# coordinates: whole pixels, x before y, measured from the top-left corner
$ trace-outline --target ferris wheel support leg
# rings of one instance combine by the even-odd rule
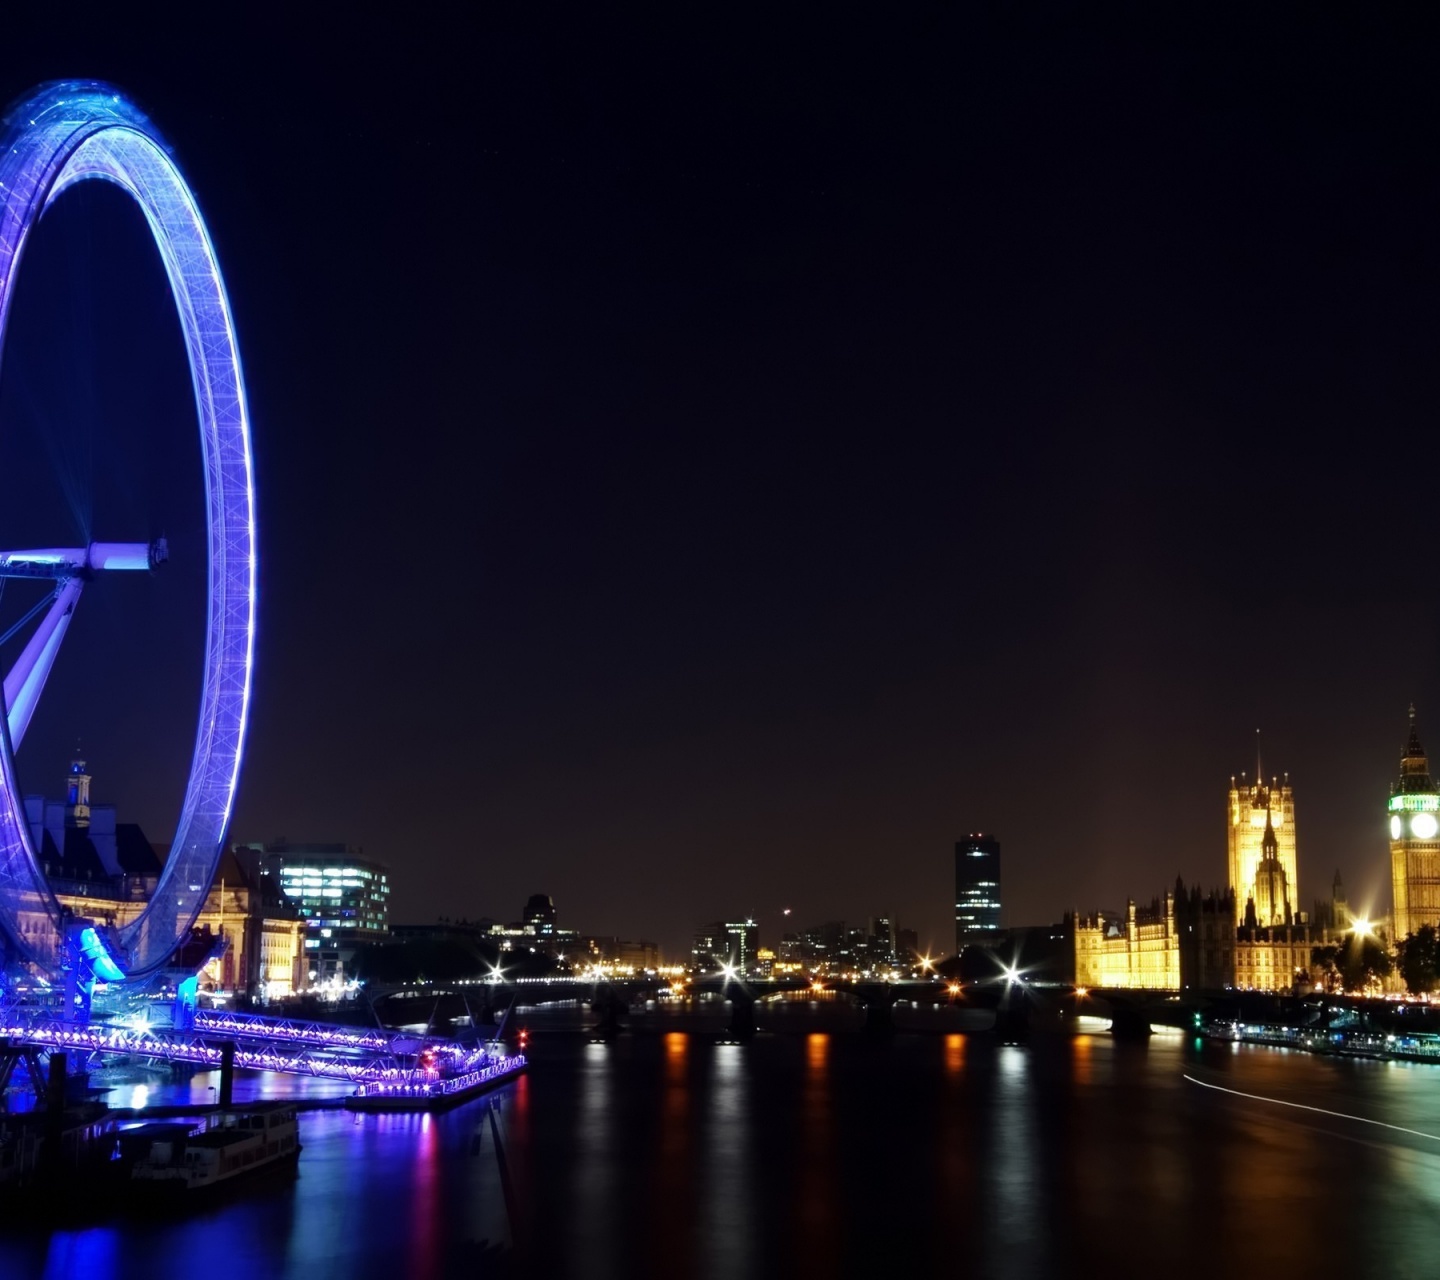
[[[57,592],[53,603],[14,666],[4,679],[3,687],[12,750],[18,750],[54,662],[80,596],[83,580],[77,577],[66,580]]]

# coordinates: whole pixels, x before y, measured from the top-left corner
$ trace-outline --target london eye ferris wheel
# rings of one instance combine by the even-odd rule
[[[103,82],[81,81],[44,85],[11,108],[0,147],[0,377],[3,373],[3,342],[27,241],[54,200],[78,183],[100,179],[125,191],[142,212],[161,256],[180,322],[193,386],[201,444],[208,552],[203,678],[191,765],[169,857],[143,913],[108,938],[87,937],[97,972],[113,980],[142,977],[164,966],[202,909],[220,857],[238,782],[250,700],[256,624],[256,515],[249,418],[233,319],[215,250],[192,192],[156,127],[124,94]],[[0,578],[41,579],[54,588],[32,613],[38,620],[14,666],[3,677],[4,714],[0,716],[0,928],[13,954],[53,976],[60,966],[67,919],[41,868],[17,783],[15,758],[82,594],[95,574],[152,569],[167,557],[162,540],[148,543],[93,542],[81,547],[42,547],[0,552]]]

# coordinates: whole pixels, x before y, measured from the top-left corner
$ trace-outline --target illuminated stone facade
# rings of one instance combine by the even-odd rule
[[[74,759],[66,774],[62,799],[28,794],[24,802],[27,823],[43,872],[61,907],[75,916],[120,929],[140,917],[152,897],[164,866],[164,851],[150,844],[137,824],[119,822],[116,805],[91,803],[92,778],[83,759]],[[193,928],[229,942],[223,954],[205,965],[199,977],[202,988],[278,998],[298,991],[303,986],[304,925],[298,914],[281,903],[277,891],[241,866],[233,851],[223,853],[215,879]],[[19,913],[20,928],[32,947],[53,963],[58,961],[56,936],[48,915],[33,911]]]
[[[1402,756],[1400,776],[1392,788],[1388,806],[1393,902],[1393,937],[1401,940],[1424,924],[1440,925],[1440,794],[1430,776],[1427,757],[1420,742],[1412,706],[1409,738]]]
[[[1299,901],[1294,798],[1288,781],[1273,780],[1267,786],[1261,778],[1248,786],[1242,778],[1238,786],[1232,775],[1228,798],[1229,836],[1229,884],[1235,894],[1235,925],[1245,925],[1250,903],[1255,903],[1255,922],[1260,928],[1293,923],[1295,906]]]
[[[1077,917],[1074,931],[1077,985],[1217,991],[1229,989],[1287,992],[1313,984],[1312,956],[1315,948],[1336,942],[1351,925],[1338,874],[1332,902],[1318,904],[1314,923],[1297,905],[1295,801],[1288,781],[1249,785],[1232,780],[1229,792],[1229,885],[1222,891],[1205,894],[1177,879],[1174,893],[1142,912],[1129,903],[1125,917]]]
[[[223,954],[200,970],[201,989],[246,993],[277,998],[302,990],[303,922],[291,912],[268,907],[227,852],[221,864],[221,879],[209,892],[195,926],[218,938],[223,934],[230,944]],[[137,918],[146,906],[154,883],[147,878],[132,877],[117,881],[97,880],[89,884],[72,881],[51,881],[59,904],[77,917],[120,928]],[[21,930],[39,936],[49,932],[48,917],[21,915]]]
[[[1128,901],[1124,917],[1108,916],[1102,913],[1087,917],[1075,913],[1074,934],[1076,985],[1084,987],[1178,990],[1180,986],[1180,949],[1173,894],[1165,893],[1163,903],[1157,898],[1148,909],[1137,909],[1133,900]]]
[[[1236,930],[1234,975],[1231,984],[1238,989],[1285,993],[1312,986],[1312,953],[1322,941],[1308,924],[1265,928],[1242,927]]]

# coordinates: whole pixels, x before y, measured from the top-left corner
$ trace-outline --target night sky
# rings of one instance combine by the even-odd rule
[[[227,20],[213,29],[8,19],[0,98],[54,77],[95,76],[121,83],[165,130],[203,205],[226,272],[249,378],[261,509],[262,621],[252,733],[232,839],[346,840],[391,864],[396,919],[517,914],[530,891],[552,893],[563,925],[682,946],[700,922],[747,911],[773,942],[784,906],[802,923],[891,912],[939,949],[952,939],[953,841],[982,828],[1003,840],[1006,921],[1032,923],[1225,876],[1225,792],[1262,730],[1266,771],[1289,771],[1297,796],[1302,907],[1344,872],[1354,904],[1390,907],[1383,808],[1413,701],[1440,751],[1434,461],[1440,342],[1440,51],[1430,31],[1197,7],[1032,14],[841,18],[817,6],[793,23],[597,18],[520,28],[455,15],[401,23],[403,5],[386,18]],[[204,546],[193,401],[163,274],[138,215],[115,192],[80,189],[57,206],[26,258],[0,379],[6,544],[168,535],[171,571],[89,589],[21,759],[25,784],[53,791],[78,737],[106,799],[160,840],[171,835],[194,727]]]

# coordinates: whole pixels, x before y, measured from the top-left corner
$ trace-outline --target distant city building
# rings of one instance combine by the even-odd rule
[[[897,963],[897,945],[895,924],[891,917],[870,917],[864,968],[871,969],[893,966]]]
[[[524,913],[524,923],[532,927],[538,937],[547,937],[553,935],[557,924],[557,911],[550,895],[536,893],[530,896],[527,901]]]
[[[693,937],[691,951],[691,968],[698,972],[718,971],[721,966],[729,963],[728,942],[723,922],[715,922],[698,928]]]
[[[759,948],[759,937],[758,928],[755,921],[749,918],[739,921],[727,922],[725,926],[728,946],[729,962],[741,975],[753,973],[757,960],[757,952]]]
[[[985,943],[993,939],[1000,927],[1001,899],[1000,843],[992,835],[972,834],[955,845],[955,920],[957,953],[970,943]]]
[[[1399,941],[1424,925],[1440,926],[1440,790],[1431,780],[1426,753],[1421,745],[1412,705],[1409,738],[1403,752],[1399,780],[1392,786],[1388,809],[1393,902],[1393,935]]]
[[[702,927],[694,936],[691,951],[691,967],[702,972],[713,972],[725,967],[734,968],[740,975],[752,972],[757,962],[758,928],[753,918],[740,921],[718,921]]]
[[[891,916],[875,916],[868,919],[865,926],[849,926],[845,921],[830,921],[798,931],[784,934],[775,949],[761,948],[755,953],[762,972],[766,965],[774,975],[812,974],[818,977],[853,973],[886,974],[909,969],[918,963],[918,939],[914,930],[898,928]]]
[[[660,952],[657,943],[646,941],[631,941],[614,936],[600,935],[580,935],[572,961],[578,968],[588,964],[606,966],[616,970],[631,970],[638,972],[657,969],[660,964]]]
[[[387,866],[341,843],[295,844],[282,840],[267,844],[241,846],[236,852],[273,884],[278,884],[281,900],[293,907],[303,919],[306,979],[313,985],[343,980],[353,972],[355,952],[359,947],[389,939],[389,887]]]
[[[559,962],[579,966],[593,962],[596,954],[588,943],[575,930],[559,928],[557,908],[549,894],[535,893],[528,898],[523,909],[521,921],[508,924],[493,923],[489,929],[491,939],[501,950],[510,951],[525,949]]]
[[[896,950],[897,962],[903,966],[909,966],[915,963],[920,957],[918,935],[916,931],[912,929],[901,928],[896,930]]]
[[[799,957],[808,968],[817,973],[837,971],[844,966],[847,949],[848,930],[844,921],[829,921],[806,929],[800,936],[798,950]]]

